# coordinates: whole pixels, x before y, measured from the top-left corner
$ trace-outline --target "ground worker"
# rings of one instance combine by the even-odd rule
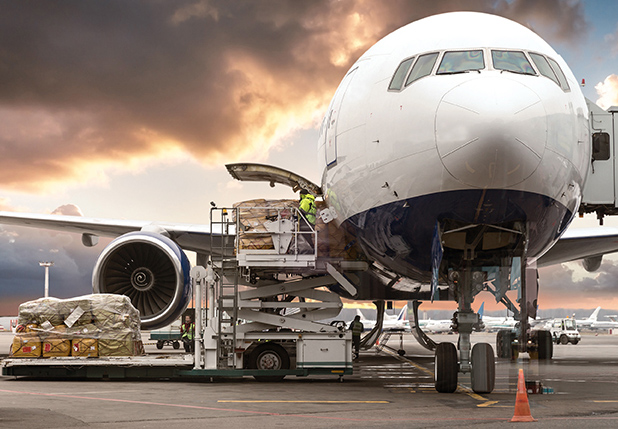
[[[360,317],[358,314],[350,325],[350,329],[352,332],[352,336],[355,358],[356,359],[359,355],[361,335],[364,329],[364,325],[360,321]]]
[[[193,352],[194,348],[194,331],[195,327],[192,321],[191,316],[187,315],[185,318],[185,322],[181,326],[181,340],[183,341],[185,352]]]
[[[305,189],[301,189],[300,194],[299,209],[304,219],[299,219],[299,229],[303,232],[311,232],[314,230],[316,222],[317,210],[315,203],[315,197]],[[313,233],[300,234],[309,244],[313,254],[314,246]]]

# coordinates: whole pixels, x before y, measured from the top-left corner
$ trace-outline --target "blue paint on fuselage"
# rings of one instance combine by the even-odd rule
[[[533,257],[538,255],[558,239],[573,218],[573,213],[562,204],[544,195],[514,190],[462,190],[442,192],[398,201],[377,207],[351,217],[345,221],[355,230],[359,242],[367,253],[379,262],[400,274],[419,281],[429,281],[431,274],[431,250],[432,236],[436,223],[447,219],[470,225],[492,225],[503,226],[510,222],[521,221],[526,223],[528,232],[527,257]]]

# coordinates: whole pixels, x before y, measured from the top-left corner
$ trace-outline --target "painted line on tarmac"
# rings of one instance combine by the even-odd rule
[[[0,392],[7,393],[14,395],[26,395],[85,400],[132,404],[170,407],[177,408],[216,411],[220,411],[233,412],[245,414],[268,416],[288,418],[293,417],[308,419],[339,421],[351,421],[364,423],[373,422],[383,423],[385,418],[357,418],[347,417],[325,416],[306,414],[291,414],[261,411],[256,411],[192,405],[163,403],[155,402],[118,399],[62,394],[53,394],[37,392],[19,391],[0,389]],[[509,418],[479,418],[475,417],[469,418],[453,418],[449,417],[445,418],[437,418],[434,416],[425,418],[397,418],[389,419],[390,422],[430,422],[434,423],[440,421],[495,422],[509,421]]]
[[[483,403],[477,405],[477,407],[493,408],[494,407],[502,407],[494,405],[500,402],[498,401],[492,401],[472,391],[472,389],[458,383],[457,387],[457,391],[466,394],[472,398]],[[434,372],[420,365],[419,365],[408,359],[395,353],[388,349],[384,348],[382,351],[393,357],[406,363],[435,378]]]
[[[341,400],[219,400],[216,402],[223,403],[324,403],[347,404],[388,404],[392,402],[383,400],[367,401]]]

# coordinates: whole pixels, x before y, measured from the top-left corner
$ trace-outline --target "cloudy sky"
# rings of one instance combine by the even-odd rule
[[[236,182],[228,176],[223,164],[245,160],[278,165],[318,181],[316,157],[317,126],[337,85],[355,59],[380,38],[403,25],[433,14],[458,10],[472,10],[499,14],[528,26],[545,38],[567,60],[578,79],[586,78],[585,95],[605,107],[618,104],[618,6],[613,1],[535,0],[353,1],[229,1],[190,0],[184,1],[4,1],[0,8],[0,210],[43,213],[82,213],[86,216],[207,223],[210,200],[221,206],[252,198],[294,198],[286,188]],[[52,259],[51,293],[62,298],[91,292],[91,269],[102,245],[90,250],[81,246],[79,236],[0,226],[0,314],[15,314],[17,303],[43,294],[43,270],[37,262]],[[542,296],[546,307],[595,307],[602,300],[604,307],[618,308],[618,260],[607,259],[598,273],[584,275],[575,263],[541,270]],[[593,217],[575,225],[595,224]]]

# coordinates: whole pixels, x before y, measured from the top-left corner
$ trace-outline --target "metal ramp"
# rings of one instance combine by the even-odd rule
[[[217,330],[218,334],[217,351],[217,367],[220,369],[235,368],[236,364],[235,346],[236,342],[238,318],[238,288],[239,272],[237,260],[234,255],[235,248],[233,240],[214,240],[215,234],[211,234],[212,265],[219,278],[215,292],[215,303],[217,310]],[[231,235],[236,233],[237,217],[230,215],[234,209],[218,208],[211,208],[210,219],[211,232],[220,232],[224,235]]]

